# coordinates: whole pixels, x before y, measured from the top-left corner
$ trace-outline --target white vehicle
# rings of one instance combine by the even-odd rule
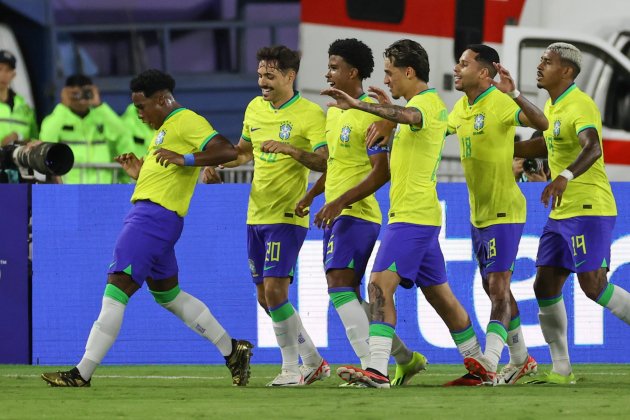
[[[373,49],[375,57],[375,70],[366,84],[383,87],[382,50],[398,39],[409,38],[420,42],[428,52],[431,66],[430,83],[439,93],[450,108],[463,93],[454,90],[452,74],[454,63],[465,46],[470,43],[486,43],[497,49],[503,63],[511,72],[517,81],[519,89],[531,100],[542,108],[548,96],[546,92],[535,87],[536,67],[546,46],[557,41],[571,42],[584,52],[584,65],[576,83],[596,101],[602,114],[604,154],[608,173],[612,181],[630,181],[630,54],[630,11],[627,0],[526,0],[390,0],[383,2],[376,0],[302,0],[302,21],[300,29],[300,42],[303,55],[298,86],[304,95],[323,105],[329,100],[319,96],[319,91],[324,88],[328,45],[336,39],[354,37],[363,41]],[[446,140],[443,157],[454,159],[460,155],[457,142]],[[522,130],[518,133],[525,138],[529,137],[531,130]]]

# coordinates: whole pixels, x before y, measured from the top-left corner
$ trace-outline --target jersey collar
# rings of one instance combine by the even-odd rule
[[[301,96],[301,94],[297,91],[296,91],[293,97],[283,104],[277,108],[276,109],[270,101],[269,100],[269,105],[272,110],[276,110],[285,109],[287,108],[297,101],[298,101]]]
[[[474,99],[472,104],[468,105],[471,106],[477,103],[492,92],[492,91],[496,90],[496,86],[492,85],[489,87],[483,92]]]
[[[434,88],[428,88],[422,91],[417,94],[416,95],[416,96],[421,95],[428,93],[436,92],[436,89]]]
[[[565,97],[578,86],[575,85],[575,83],[572,83],[556,100],[552,102],[552,105],[556,105],[559,101]]]
[[[181,107],[174,109],[164,120],[165,123],[169,118],[178,113],[181,111],[185,110],[187,108]]]

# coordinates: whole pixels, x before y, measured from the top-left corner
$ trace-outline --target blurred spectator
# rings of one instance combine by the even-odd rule
[[[513,158],[513,173],[517,182],[545,182],[550,180],[551,175],[547,159],[541,159],[539,158],[535,159]],[[530,138],[531,139],[544,136],[542,132],[536,129]],[[517,137],[514,141],[520,141]]]
[[[28,140],[37,138],[37,127],[34,113],[32,108],[25,102],[24,98],[11,89],[10,85],[16,74],[16,58],[11,52],[4,50],[0,50],[0,146],[7,146],[21,140]],[[3,182],[18,182],[18,174],[16,170],[0,170],[0,172],[5,172],[0,176]]]
[[[121,119],[127,130],[129,130],[133,140],[133,147],[131,151],[138,157],[142,157],[147,153],[148,147],[156,132],[150,126],[142,121],[138,116],[137,109],[132,102],[122,114]]]
[[[101,102],[98,88],[92,83],[91,79],[83,75],[72,75],[66,80],[66,84],[61,93],[61,103],[56,106],[51,114],[45,118],[42,124],[40,136],[41,140],[52,142],[62,142],[67,144],[73,149],[75,164],[96,164],[113,163],[114,156],[133,151],[133,143],[130,132],[124,125],[121,119],[109,105]],[[119,169],[85,169],[75,168],[63,177],[64,183],[77,184],[111,183],[113,179],[113,171]]]

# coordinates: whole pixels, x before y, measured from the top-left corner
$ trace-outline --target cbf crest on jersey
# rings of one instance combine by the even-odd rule
[[[344,125],[341,130],[340,139],[342,143],[347,143],[350,141],[350,137],[352,128],[348,125]]]
[[[165,130],[161,130],[156,136],[155,145],[159,145],[163,143],[164,139],[164,138],[166,134]]]
[[[281,123],[279,134],[279,138],[282,140],[288,140],[291,134],[292,126],[291,122],[286,121]]]
[[[561,124],[560,120],[556,120],[554,123],[553,129],[553,133],[554,137],[558,137],[560,134]]]
[[[475,116],[474,123],[474,130],[476,131],[480,131],[483,129],[485,122],[485,115],[483,114],[478,114]]]

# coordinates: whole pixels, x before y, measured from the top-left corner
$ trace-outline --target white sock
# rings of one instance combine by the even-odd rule
[[[363,369],[367,368],[370,358],[369,333],[369,321],[361,305],[357,299],[355,299],[335,308],[345,328],[346,334],[351,345],[355,353],[360,360]]]
[[[283,360],[282,365],[282,369],[298,374],[300,373],[299,367],[298,342],[299,329],[300,321],[294,308],[291,303],[287,301],[270,311],[272,319],[272,323],[278,344],[280,348]]]
[[[483,356],[481,349],[481,347],[476,335],[473,335],[472,337],[460,343],[456,343],[457,348],[462,358],[472,357],[478,360]]]
[[[214,317],[207,306],[203,302],[191,295],[181,290],[174,299],[167,303],[160,303],[160,305],[174,314],[194,331],[214,343],[224,357],[231,354],[232,350],[232,344],[231,337]]]
[[[302,359],[303,364],[310,367],[319,367],[323,359],[317,349],[309,335],[306,331],[302,323],[299,313],[296,310],[295,315],[298,325],[298,334],[297,338],[298,346],[298,352]]]
[[[102,307],[99,316],[93,325],[86,344],[84,356],[77,366],[80,374],[83,379],[88,380],[91,378],[96,368],[101,362],[115,341],[122,325],[123,318],[126,305],[105,295],[102,301]]]
[[[486,346],[484,354],[487,364],[486,368],[492,372],[496,372],[497,368],[503,349],[505,346],[505,342],[502,337],[497,334],[493,332],[488,332],[486,335]]]
[[[392,338],[381,336],[369,336],[370,352],[370,358],[369,367],[376,370],[387,377],[388,374],[388,367],[392,344]]]
[[[569,375],[572,371],[568,352],[567,325],[568,324],[566,311],[563,299],[548,306],[539,306],[539,314],[538,314],[543,335],[549,346],[553,365],[552,371],[565,376]]]
[[[630,324],[630,295],[627,291],[620,287],[609,283],[606,293],[611,288],[611,293],[610,298],[605,307],[609,309],[614,315],[623,321],[627,324]]]
[[[396,333],[393,337],[392,342],[391,354],[394,358],[397,364],[404,365],[410,362],[413,356],[413,353],[405,344],[399,337]],[[371,313],[369,303],[365,301],[361,301],[361,306],[366,314],[368,318],[368,324],[371,320]]]
[[[528,350],[525,344],[524,339],[522,335],[521,327],[520,325],[513,329],[508,331],[508,338],[507,342],[509,351],[510,359],[509,363],[514,365],[519,366],[523,365],[527,360],[528,354]]]

